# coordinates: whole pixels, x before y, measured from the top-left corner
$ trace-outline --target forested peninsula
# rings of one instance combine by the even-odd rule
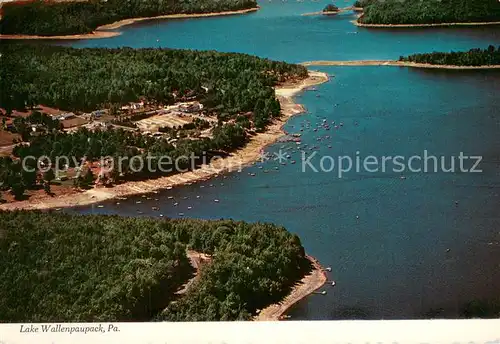
[[[275,225],[261,223],[251,224],[226,220],[219,221],[158,219],[111,216],[83,216],[58,213],[17,211],[13,212],[0,212],[0,322],[139,321],[155,320],[186,321],[249,320],[259,310],[282,299],[301,278],[310,271],[311,266],[298,237]],[[184,294],[176,293],[194,272],[186,255],[187,249],[206,254],[210,259]]]
[[[0,68],[0,108],[4,108],[11,125],[7,126],[4,118],[3,130],[19,136],[11,157],[0,157],[0,189],[11,192],[17,199],[21,199],[25,190],[38,188],[53,181],[54,174],[39,176],[35,170],[23,169],[21,162],[28,156],[39,158],[45,155],[54,161],[57,156],[75,157],[68,167],[73,168],[81,161],[95,162],[107,155],[118,161],[118,157],[169,157],[177,164],[171,164],[171,173],[191,168],[190,161],[184,161],[183,157],[223,156],[243,146],[255,132],[264,130],[270,122],[281,115],[280,104],[275,95],[274,85],[306,78],[308,73],[305,67],[241,54],[162,49],[77,49],[51,46],[6,44],[2,48]],[[202,112],[193,115],[194,120],[182,126],[161,128],[160,137],[148,135],[136,128],[135,120],[154,115],[156,109],[187,100],[199,102],[203,108]],[[9,116],[16,109],[30,108],[38,104],[80,113],[105,108],[107,112],[107,128],[96,127],[92,129],[82,126],[71,131],[63,130],[61,122],[35,110],[27,117]],[[114,183],[132,179],[147,179],[166,174],[161,172],[142,169],[135,172],[125,165],[113,170],[110,175],[104,176],[107,182]],[[135,115],[120,113],[119,106],[142,99],[154,110]],[[95,177],[90,169],[80,171],[73,184],[78,187],[92,187]],[[35,161],[31,161],[29,167],[35,167]],[[163,115],[169,119],[175,115]]]
[[[416,63],[420,64],[441,65],[464,66],[487,66],[500,65],[500,45],[496,48],[490,45],[487,49],[472,49],[466,52],[437,52],[417,54],[411,55],[407,57],[400,57],[398,61]]]
[[[257,2],[253,0],[221,0],[217,1],[205,0],[170,1],[166,0],[155,1],[151,0],[131,0],[127,1],[117,0],[102,1],[98,0],[62,2],[49,2],[40,0],[25,2],[3,3],[2,12],[0,23],[0,34],[7,35],[26,35],[53,36],[74,35],[91,33],[98,27],[125,19],[177,14],[198,14],[234,11],[253,8],[257,8]]]
[[[469,23],[496,22],[500,21],[500,2],[496,0],[427,0],[423,1],[401,0],[359,0],[355,3],[355,7],[362,7],[364,10],[363,14],[357,21],[362,24],[384,24],[388,25],[407,24],[430,24],[453,23]]]

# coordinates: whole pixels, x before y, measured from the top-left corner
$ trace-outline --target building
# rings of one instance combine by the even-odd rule
[[[106,110],[96,110],[91,113],[91,117],[92,116],[95,118],[99,118],[106,114]]]
[[[76,115],[72,112],[67,112],[69,113],[65,113],[58,115],[52,115],[52,118],[55,119],[62,121],[68,119],[74,118],[75,116]]]

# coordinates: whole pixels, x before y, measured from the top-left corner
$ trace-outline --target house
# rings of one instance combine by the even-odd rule
[[[200,103],[195,103],[191,104],[183,105],[179,106],[179,110],[186,113],[192,113],[197,112],[203,109],[203,105]]]
[[[64,113],[58,116],[56,116],[58,120],[62,121],[68,119],[74,118],[75,116],[76,115],[72,112],[67,112],[69,113]]]

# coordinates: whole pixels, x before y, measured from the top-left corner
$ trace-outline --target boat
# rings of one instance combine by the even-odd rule
[[[218,199],[214,199],[214,202],[218,203],[220,201]]]

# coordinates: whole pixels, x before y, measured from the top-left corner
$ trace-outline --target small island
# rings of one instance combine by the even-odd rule
[[[335,15],[339,13],[340,11],[338,7],[333,4],[329,4],[323,9],[322,14],[327,15]]]
[[[314,263],[306,254],[299,238],[282,227],[263,223],[252,224],[227,220],[214,221],[187,219],[181,220],[125,217],[98,215],[81,216],[54,212],[23,211],[0,212],[0,322],[67,322],[120,321],[213,321],[252,320],[263,308],[279,302],[292,292],[302,278],[314,270]]]
[[[358,18],[357,23],[360,26],[371,27],[403,27],[465,25],[473,25],[500,24],[500,2],[496,0],[438,0],[416,1],[384,0],[358,0],[354,6],[363,8],[363,14]]]

